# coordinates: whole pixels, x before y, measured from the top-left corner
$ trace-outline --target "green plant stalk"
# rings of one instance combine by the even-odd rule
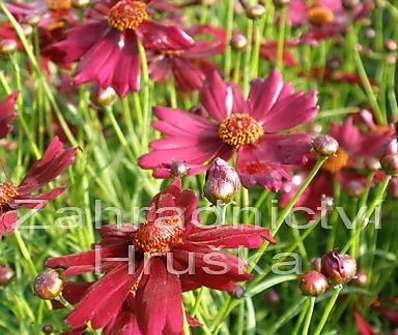
[[[276,67],[281,70],[283,70],[283,57],[284,51],[285,37],[287,21],[287,7],[285,6],[281,11],[281,21],[279,27],[277,44]]]
[[[224,62],[224,75],[226,79],[230,78],[232,61],[232,49],[231,45],[232,35],[233,26],[234,14],[234,0],[227,0],[227,4],[226,31],[226,46]]]
[[[315,305],[316,301],[316,297],[313,297],[309,298],[309,302],[310,301],[308,309],[306,313],[306,316],[303,328],[302,335],[308,335],[309,330]]]
[[[335,304],[343,286],[339,286],[335,288],[335,292],[334,293],[331,297],[327,305],[326,306],[321,318],[321,319],[314,332],[313,335],[320,335],[325,325]]]
[[[254,46],[251,59],[252,59],[252,63],[251,74],[252,78],[254,78],[258,77],[259,70],[260,52],[264,31],[265,25],[267,18],[265,14],[258,22],[255,32],[256,37],[254,42]]]

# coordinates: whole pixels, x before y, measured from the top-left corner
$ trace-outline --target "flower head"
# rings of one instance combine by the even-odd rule
[[[142,43],[146,49],[165,50],[180,50],[192,46],[194,42],[191,37],[178,27],[159,24],[150,19],[148,7],[152,5],[146,2],[131,0],[123,0],[119,1],[110,1],[97,4],[94,9],[89,12],[88,20],[81,24],[77,25],[68,31],[65,40],[55,44],[46,51],[55,61],[72,62],[79,62],[75,80],[77,84],[95,81],[102,88],[113,87],[121,97],[131,91],[138,91],[140,87],[140,63],[138,51],[138,43]]]
[[[165,138],[153,141],[151,145],[152,151],[140,158],[139,163],[142,168],[153,169],[156,177],[170,177],[170,165],[172,161],[183,161],[191,166],[189,173],[194,174],[204,170],[207,163],[218,157],[228,160],[237,153],[237,170],[244,186],[251,187],[257,184],[274,189],[280,188],[283,180],[289,178],[288,167],[306,162],[306,155],[311,149],[311,135],[303,133],[284,134],[280,132],[292,129],[313,118],[318,112],[316,92],[295,92],[289,83],[283,82],[281,74],[275,69],[266,80],[253,80],[248,98],[244,98],[242,93],[236,85],[224,82],[217,72],[213,72],[201,91],[201,107],[210,117],[206,117],[184,112],[180,110],[163,107],[155,107],[155,114],[159,119],[152,126],[164,134]]]
[[[94,250],[68,256],[51,258],[45,263],[52,268],[65,268],[63,276],[71,276],[94,271],[97,265],[96,258],[101,257],[101,266],[104,276],[90,286],[66,320],[67,324],[74,328],[84,327],[89,320],[93,328],[111,327],[116,321],[118,326],[136,330],[140,334],[180,334],[182,330],[183,315],[181,293],[204,286],[220,290],[232,291],[237,288],[235,282],[249,279],[250,275],[241,269],[243,261],[233,255],[222,252],[221,249],[242,247],[253,248],[260,246],[264,239],[274,242],[267,229],[248,225],[224,225],[205,228],[198,225],[196,212],[197,199],[190,190],[181,190],[180,183],[176,181],[152,199],[144,224],[108,225],[100,229],[102,240]],[[121,259],[128,258],[129,262],[111,261],[116,258]]]
[[[14,111],[16,101],[18,93],[16,92],[7,97],[6,99],[0,102],[0,139],[6,136],[12,129],[11,122],[15,119],[16,115]]]
[[[42,158],[33,164],[20,184],[16,185],[10,182],[6,182],[0,183],[0,237],[5,233],[10,233],[15,229],[17,218],[17,214],[16,210],[19,208],[31,208],[36,209],[45,207],[48,201],[53,199],[64,192],[64,188],[57,188],[53,189],[48,192],[35,195],[33,193],[54,179],[64,171],[73,162],[76,152],[75,148],[65,149],[58,138],[55,138],[47,148]]]

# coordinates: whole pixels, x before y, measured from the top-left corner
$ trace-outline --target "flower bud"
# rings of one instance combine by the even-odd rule
[[[32,26],[34,26],[38,25],[42,17],[40,14],[41,13],[32,13],[31,15],[27,16],[24,20],[24,24]]]
[[[317,271],[312,270],[302,275],[299,280],[300,288],[303,294],[307,296],[318,296],[326,291],[329,287],[328,282],[325,276],[321,273]]]
[[[90,0],[72,0],[72,5],[74,8],[78,8],[78,9],[87,7],[90,3]]]
[[[185,162],[179,161],[175,161],[171,163],[170,168],[170,172],[172,177],[183,177],[187,175],[189,171],[189,168]]]
[[[364,185],[360,182],[357,180],[352,180],[350,181],[349,181],[346,188],[347,188],[347,192],[350,196],[355,197],[360,197],[363,193],[365,189]]]
[[[14,271],[10,268],[6,266],[0,266],[0,286],[7,286],[13,278],[14,276]]]
[[[31,25],[27,24],[21,24],[21,27],[25,36],[27,37],[31,35],[32,35],[33,31],[33,29]]]
[[[231,45],[234,50],[238,50],[239,51],[245,49],[245,46],[246,48],[248,42],[246,37],[242,34],[239,32],[235,32],[232,37],[231,41]]]
[[[342,4],[345,9],[348,10],[352,10],[360,4],[360,0],[342,0]]]
[[[334,56],[330,58],[329,58],[327,62],[328,67],[334,70],[335,70],[341,67],[342,63],[342,59],[340,57]]]
[[[396,51],[397,49],[397,44],[394,40],[390,39],[387,39],[384,43],[384,47],[386,51],[391,52]]]
[[[384,153],[385,155],[396,154],[398,153],[398,142],[396,138],[394,138],[390,140],[386,146]]]
[[[64,286],[64,282],[60,275],[57,271],[53,270],[49,270],[41,273],[37,276],[34,282],[34,291],[36,295],[42,299],[49,300],[53,299],[59,296],[62,291]]]
[[[43,324],[42,330],[44,334],[52,334],[54,330],[52,325],[48,324],[44,325]]]
[[[339,145],[337,141],[332,137],[328,135],[320,135],[314,139],[313,144],[314,149],[319,155],[326,156],[330,156],[335,154],[339,148]]]
[[[355,259],[348,255],[341,255],[336,251],[332,251],[327,253],[322,257],[321,262],[322,273],[332,282],[337,284],[341,284],[349,282],[356,274],[357,268],[357,264]]]
[[[368,282],[368,277],[366,273],[362,272],[358,272],[355,277],[354,277],[350,283],[354,285],[359,287],[363,287],[367,286]]]
[[[375,172],[381,169],[381,165],[380,160],[374,157],[369,157],[365,159],[365,164],[366,168],[367,168],[372,171]]]
[[[385,59],[387,64],[394,65],[396,63],[397,59],[396,55],[394,54],[388,54]]]
[[[6,55],[11,54],[17,51],[18,47],[18,45],[16,41],[12,39],[5,39],[0,41],[0,54]]]
[[[320,257],[316,257],[312,259],[311,262],[312,269],[318,272],[321,272],[321,259]]]
[[[240,181],[237,172],[233,168],[229,166],[227,162],[220,158],[216,158],[212,164],[209,169],[206,177],[206,181],[204,187],[204,195],[211,203],[216,204],[221,204],[221,205],[229,203],[235,195],[239,189],[240,185]]]
[[[262,17],[265,13],[265,7],[259,4],[249,6],[246,10],[246,14],[250,19],[255,20],[256,20]]]
[[[273,3],[276,8],[282,8],[290,4],[290,0],[273,0]]]
[[[280,297],[276,290],[275,289],[271,289],[267,291],[265,297],[266,302],[270,305],[277,305],[280,301]]]
[[[99,106],[104,107],[112,106],[116,101],[117,99],[117,95],[115,91],[112,87],[108,87],[104,89],[102,88],[98,89],[98,91],[95,98],[95,101]]]
[[[372,39],[375,38],[376,34],[375,30],[372,28],[368,28],[367,30],[366,28],[365,34],[368,39]]]
[[[229,292],[229,293],[232,298],[239,299],[243,297],[245,292],[244,288],[239,286],[237,287],[233,290]]]
[[[393,176],[398,176],[398,154],[390,154],[385,156],[381,159],[381,163],[382,167],[386,174]]]

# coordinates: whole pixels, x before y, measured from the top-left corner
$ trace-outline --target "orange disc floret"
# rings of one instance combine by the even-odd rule
[[[0,206],[7,204],[7,203],[18,195],[18,191],[17,186],[14,185],[14,184],[7,182],[0,184]]]
[[[108,22],[111,27],[118,30],[122,32],[128,30],[135,30],[145,21],[149,18],[148,14],[146,10],[146,4],[140,1],[126,0],[122,0],[115,4],[110,10],[108,17]]]

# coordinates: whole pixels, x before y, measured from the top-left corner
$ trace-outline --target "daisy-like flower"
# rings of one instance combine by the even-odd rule
[[[85,22],[76,26],[69,30],[65,40],[55,44],[51,49],[52,57],[67,63],[79,61],[75,80],[77,84],[95,81],[102,88],[113,87],[121,97],[130,91],[138,91],[140,87],[140,61],[137,47],[138,39],[146,49],[165,50],[171,51],[184,49],[194,44],[193,39],[181,29],[175,26],[168,26],[157,23],[151,20],[148,13],[151,1],[120,0],[122,1],[104,1],[96,5]]]
[[[15,106],[16,101],[18,94],[17,92],[14,92],[5,99],[4,100],[0,102],[0,139],[5,137],[12,129],[12,127],[11,123],[16,117],[16,113],[14,112]]]
[[[47,148],[42,158],[34,163],[20,184],[16,185],[10,182],[6,182],[0,183],[0,237],[5,233],[11,233],[15,229],[17,221],[17,208],[32,208],[36,209],[45,207],[48,201],[53,199],[63,193],[64,188],[55,188],[48,192],[36,195],[31,193],[36,191],[54,179],[64,171],[73,161],[77,150],[73,148],[67,149],[64,148],[58,138],[55,138]]]
[[[356,196],[356,192],[362,191],[367,179],[366,175],[360,174],[356,169],[360,168],[364,166],[364,159],[377,157],[391,137],[392,131],[386,127],[379,127],[374,125],[369,115],[364,115],[369,127],[367,132],[363,132],[355,125],[353,116],[348,117],[342,125],[332,122],[329,134],[339,142],[339,149],[335,155],[330,157],[324,164],[321,171],[317,175],[296,204],[297,207],[305,207],[310,209],[317,213],[321,210],[322,201],[333,196],[333,181],[337,180],[348,193]],[[292,179],[292,183],[288,183],[286,192],[281,196],[280,204],[283,208],[295,193],[297,189],[305,177],[307,172],[303,173]],[[311,164],[308,164],[307,169],[309,170]]]
[[[337,36],[346,30],[351,20],[357,20],[361,18],[369,12],[373,6],[373,0],[368,0],[362,1],[350,11],[344,8],[341,0],[315,0],[310,3],[304,0],[291,0],[288,9],[288,15],[291,22],[294,26],[300,26],[309,25],[309,31],[302,36],[302,40],[318,40]]]
[[[164,81],[173,76],[179,89],[185,91],[197,90],[202,87],[207,75],[215,70],[215,66],[208,60],[212,56],[221,53],[225,47],[225,33],[223,29],[213,27],[209,25],[200,25],[192,28],[188,31],[191,36],[194,37],[204,34],[212,35],[213,40],[200,40],[196,41],[194,46],[179,50],[158,50],[153,52],[150,57],[150,64],[149,69],[151,77],[155,81]]]
[[[288,170],[291,165],[306,162],[306,155],[311,149],[311,135],[302,133],[287,134],[286,131],[312,119],[318,112],[316,91],[307,93],[294,91],[290,83],[283,82],[281,74],[275,69],[266,80],[253,80],[248,98],[244,98],[242,93],[236,85],[224,82],[218,73],[213,72],[208,81],[201,90],[201,110],[209,116],[199,115],[165,107],[156,107],[154,113],[159,119],[152,126],[164,134],[165,138],[153,141],[151,145],[152,151],[139,159],[139,165],[145,169],[154,169],[155,177],[165,178],[170,176],[171,171],[170,167],[177,161],[185,162],[189,167],[189,175],[201,172],[206,168],[204,164],[218,157],[228,160],[237,153],[237,169],[244,187],[251,187],[257,184],[273,189],[279,189],[284,179],[289,177]]]
[[[74,329],[82,328],[90,321],[91,326],[96,329],[106,327],[111,328],[113,334],[114,328],[131,330],[130,334],[155,335],[165,334],[176,335],[181,334],[183,326],[182,292],[191,290],[204,286],[217,290],[230,291],[237,288],[235,282],[249,279],[251,275],[244,271],[245,263],[234,255],[222,252],[221,249],[244,247],[255,248],[261,245],[264,240],[274,242],[267,229],[250,225],[224,225],[208,227],[199,226],[197,211],[197,197],[189,190],[181,190],[178,179],[152,199],[144,224],[106,225],[100,229],[102,240],[93,250],[68,256],[49,258],[45,264],[52,268],[65,268],[63,276],[72,276],[94,271],[100,266],[105,275],[90,287],[67,318],[66,323]]]
[[[49,30],[56,30],[65,27],[65,23],[70,23],[76,20],[76,17],[72,10],[72,0],[36,0],[29,3],[22,3],[12,2],[7,5],[12,14],[16,16],[18,19],[28,23],[37,23],[34,21],[38,20],[39,27]]]

